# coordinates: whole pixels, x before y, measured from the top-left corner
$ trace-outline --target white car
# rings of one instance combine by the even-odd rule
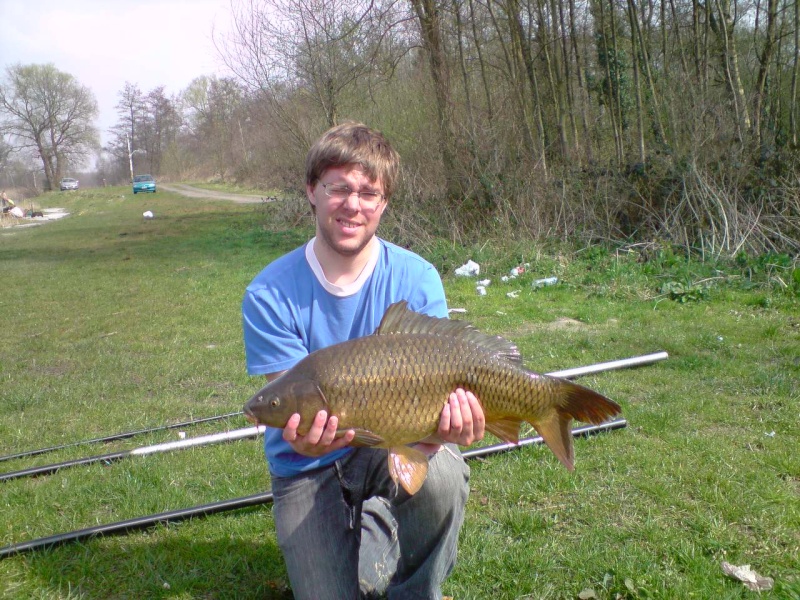
[[[60,182],[60,191],[73,190],[79,190],[79,180],[72,178],[62,178]]]

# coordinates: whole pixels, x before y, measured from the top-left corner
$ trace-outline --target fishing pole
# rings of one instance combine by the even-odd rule
[[[83,458],[10,472],[0,474],[0,482],[18,478],[50,474],[64,468],[101,462],[107,464],[129,457],[140,456],[162,452],[242,439],[256,437],[264,432],[266,426],[255,426],[246,428],[181,440],[169,442],[101,455]]]
[[[82,445],[111,442],[160,431],[169,430],[220,420],[242,415],[242,410],[225,414],[195,419],[173,424],[114,434],[102,437],[68,443],[61,445],[26,451],[0,457],[0,462],[39,455]],[[667,358],[667,352],[659,352],[657,353],[613,361],[551,373],[550,375],[568,379],[573,377],[611,370],[649,364],[655,361]]]
[[[221,420],[236,416],[243,415],[241,411],[190,420],[179,423],[132,431],[108,435],[108,436],[68,443],[61,445],[38,449],[25,451],[10,455],[0,457],[0,462],[43,454],[60,450],[76,446],[115,441],[130,438],[139,435],[180,428],[210,422]]]
[[[0,548],[0,559],[41,549],[59,546],[64,544],[101,536],[126,533],[151,527],[160,524],[173,523],[196,517],[204,517],[221,512],[240,509],[273,502],[273,492],[267,491],[258,494],[159,513],[49,536],[15,544]],[[530,445],[539,445],[543,443],[541,436],[521,439],[517,444],[504,443],[468,450],[461,454],[466,459],[483,457]],[[628,423],[624,418],[597,425],[588,425],[571,430],[573,437],[582,437],[626,427]]]
[[[142,447],[136,449],[70,460],[59,463],[44,465],[0,474],[0,482],[25,477],[30,477],[51,474],[65,468],[91,464],[101,462],[107,464],[131,457],[192,447],[253,437],[259,434],[252,431],[256,428],[251,427],[219,434],[214,434],[183,440]],[[607,371],[646,365],[668,358],[668,354],[662,351],[656,353],[601,363],[565,370],[552,372],[546,375],[567,379]]]

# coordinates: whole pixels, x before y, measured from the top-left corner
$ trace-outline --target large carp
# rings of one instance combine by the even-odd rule
[[[406,445],[436,434],[441,413],[450,393],[458,387],[472,391],[482,404],[486,420],[486,429],[505,441],[518,443],[521,422],[526,421],[532,425],[559,459],[569,470],[573,470],[572,419],[598,424],[621,412],[616,403],[589,389],[569,381],[535,373],[523,368],[520,353],[514,344],[500,337],[483,334],[466,322],[426,316],[409,310],[405,301],[390,305],[374,334],[316,350],[256,393],[244,406],[244,413],[251,421],[282,429],[292,414],[299,413],[302,417],[297,431],[305,435],[319,410],[338,416],[338,435],[352,428],[357,433],[351,445],[389,448],[388,465],[392,478],[411,494],[415,494],[425,481],[428,465],[425,453]]]

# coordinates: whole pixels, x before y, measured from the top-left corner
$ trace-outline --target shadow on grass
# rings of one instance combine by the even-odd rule
[[[281,553],[273,541],[254,542],[230,536],[213,540],[191,541],[185,534],[165,532],[165,528],[158,527],[159,536],[146,534],[93,540],[84,544],[71,544],[27,558],[29,571],[41,580],[40,591],[51,590],[54,598],[68,589],[82,597],[95,599],[114,598],[221,598],[289,600],[293,597],[289,590]]]

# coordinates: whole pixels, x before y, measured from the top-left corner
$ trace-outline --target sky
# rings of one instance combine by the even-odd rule
[[[53,63],[58,70],[74,76],[78,82],[92,90],[98,103],[99,117],[97,123],[103,144],[110,140],[107,130],[119,120],[115,107],[126,82],[135,83],[144,94],[163,84],[167,96],[181,92],[195,77],[213,74],[224,75],[226,71],[213,42],[212,36],[226,35],[231,23],[231,0],[0,0],[0,80],[4,79],[6,67],[18,63],[25,65]]]

